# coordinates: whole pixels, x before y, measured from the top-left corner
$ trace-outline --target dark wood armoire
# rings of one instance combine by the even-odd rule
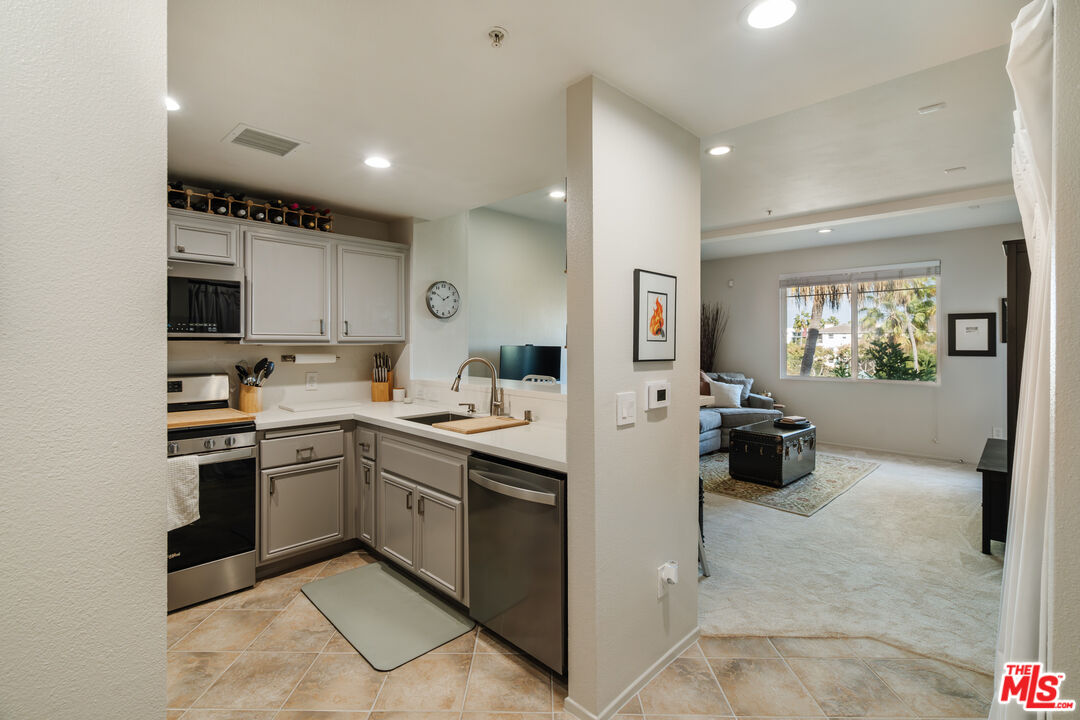
[[[991,540],[1005,541],[1006,537],[1011,489],[1011,474],[1016,438],[1016,426],[1019,401],[1030,284],[1030,270],[1025,241],[1021,239],[1003,242],[1007,264],[1006,293],[1002,309],[1002,342],[1006,343],[1007,372],[1006,383],[1007,405],[1007,431],[1005,440],[992,438],[987,440],[978,468],[982,475],[983,515],[982,552],[989,554]]]

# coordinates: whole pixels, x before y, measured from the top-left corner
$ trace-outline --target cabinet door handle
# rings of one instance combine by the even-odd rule
[[[176,247],[176,251],[180,253],[182,253],[186,252],[185,246],[181,245],[177,245]]]
[[[371,469],[369,466],[364,466],[364,480],[365,484],[370,485],[371,481],[370,473]]]
[[[419,496],[417,503],[417,508],[418,514],[423,515],[424,513],[424,496]]]
[[[296,452],[297,462],[305,462],[313,460],[313,446],[309,446],[311,447],[297,449]]]
[[[408,491],[406,497],[406,508],[411,510],[412,506],[412,499],[413,493],[410,491]]]
[[[273,495],[275,492],[275,480],[273,476],[269,476],[269,495]]]
[[[325,323],[324,319],[320,318],[319,323],[319,329],[320,327],[319,333],[320,335],[325,334]]]
[[[370,443],[362,442],[358,444],[362,451],[366,452],[370,450]]]
[[[349,334],[349,321],[345,319],[344,324],[344,333],[347,337]]]

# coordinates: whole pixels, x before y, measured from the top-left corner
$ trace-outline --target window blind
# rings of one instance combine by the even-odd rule
[[[802,287],[817,285],[838,285],[903,279],[917,277],[940,276],[940,260],[921,262],[823,272],[790,274],[780,276],[779,283],[780,288]]]

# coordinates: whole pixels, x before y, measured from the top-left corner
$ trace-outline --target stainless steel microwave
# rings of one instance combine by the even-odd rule
[[[168,261],[167,336],[171,338],[214,339],[239,338],[243,336],[243,270],[236,267],[203,263]]]

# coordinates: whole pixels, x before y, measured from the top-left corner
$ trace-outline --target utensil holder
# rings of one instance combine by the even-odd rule
[[[258,386],[246,385],[241,384],[239,387],[238,402],[238,408],[241,412],[252,413],[257,413],[262,411],[262,399],[261,401],[262,388]]]
[[[392,400],[392,393],[394,377],[393,370],[388,371],[387,382],[377,382],[373,379],[371,387],[372,402],[388,402]]]

